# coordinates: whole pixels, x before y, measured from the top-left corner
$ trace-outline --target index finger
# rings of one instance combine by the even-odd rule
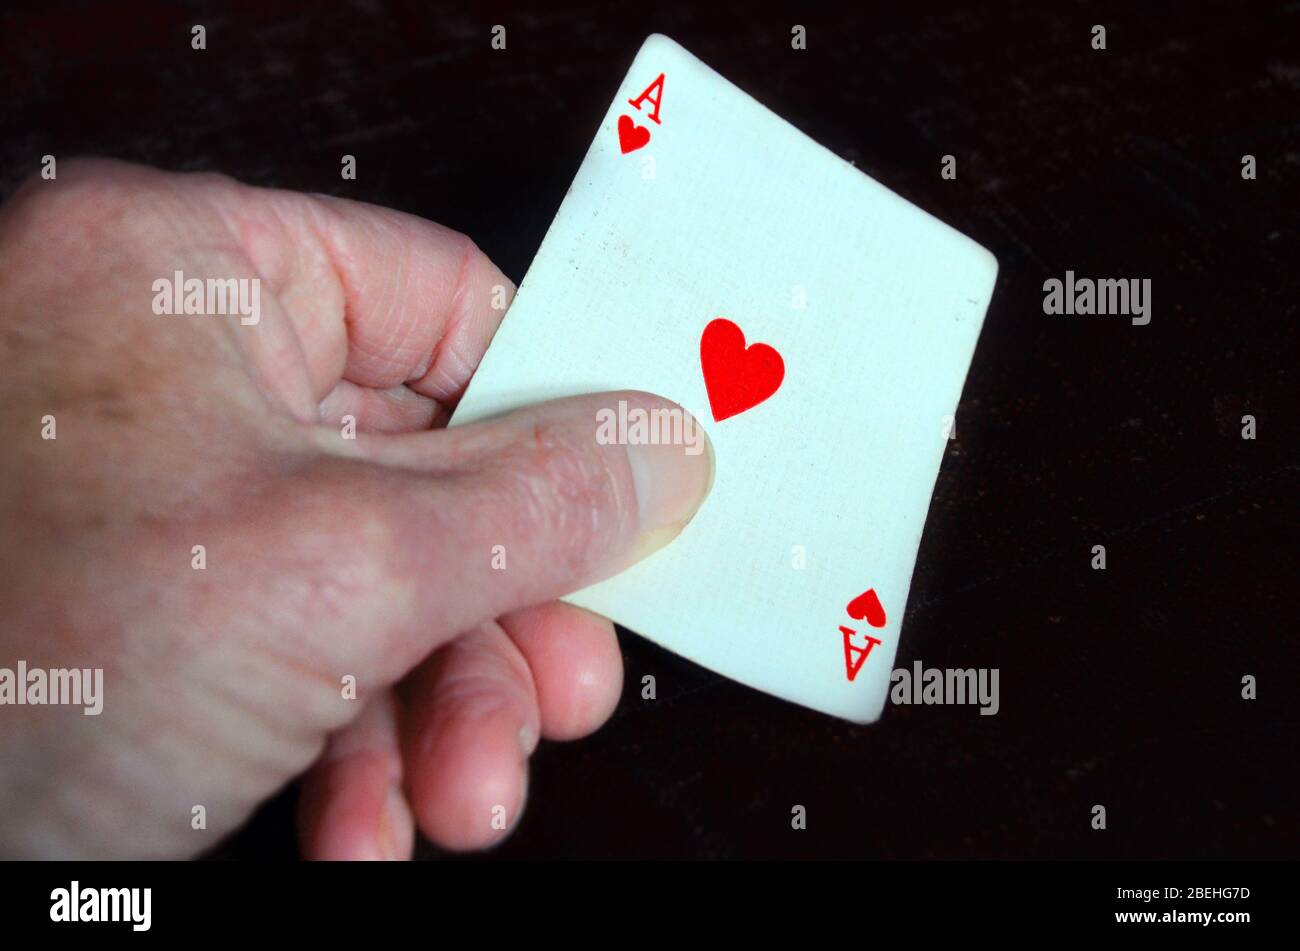
[[[250,257],[261,270],[277,277],[279,299],[295,326],[309,366],[317,399],[323,398],[340,379],[381,390],[404,384],[446,406],[458,401],[514,295],[514,285],[466,235],[413,215],[344,198],[244,187],[235,225]]]

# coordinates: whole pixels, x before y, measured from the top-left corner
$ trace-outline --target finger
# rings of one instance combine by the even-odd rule
[[[243,187],[232,214],[248,253],[294,321],[320,398],[341,378],[362,386],[383,390],[405,384],[418,393],[450,406],[460,397],[514,294],[514,285],[465,235],[410,214],[340,198]]]
[[[92,208],[91,221],[123,219],[132,208],[149,210],[128,232],[142,239],[132,254],[145,256],[150,271],[182,252],[216,267],[259,278],[259,295],[271,313],[255,332],[232,337],[241,347],[258,340],[257,355],[268,364],[260,368],[273,384],[301,359],[307,370],[303,389],[319,401],[342,379],[383,391],[402,384],[448,407],[458,400],[514,295],[514,286],[465,235],[406,213],[340,198],[253,187],[210,173],[177,174],[110,160],[76,160],[62,169],[56,194],[79,209]],[[48,191],[29,185],[2,207],[7,221],[33,214],[33,198]],[[48,242],[64,236],[23,228]],[[277,319],[282,310],[289,323]]]
[[[539,734],[539,715],[531,674],[523,657],[498,624],[492,622],[460,636],[414,672],[402,686],[406,705],[402,733],[406,793],[422,833],[444,848],[461,850],[487,847],[505,837],[517,821],[523,807],[527,783],[527,758],[535,749]]]
[[[358,384],[382,388],[406,382],[414,391],[448,405],[458,399],[491,340],[514,293],[514,284],[463,234],[411,215],[344,199],[315,196],[322,203],[321,234],[344,285],[349,349],[344,377]]]
[[[341,380],[320,403],[320,422],[339,428],[350,415],[357,431],[388,432],[405,432],[431,428],[442,419],[444,412],[437,402],[419,394],[404,385],[382,390],[360,386],[347,380]]]
[[[369,702],[357,719],[331,736],[324,753],[305,777],[298,806],[299,837],[304,858],[317,860],[410,859],[413,847],[414,822],[402,790],[402,762],[399,748],[396,697],[388,690]]]
[[[500,618],[501,625],[524,657],[531,671],[538,699],[542,736],[554,740],[569,740],[588,735],[604,723],[615,709],[621,694],[623,671],[622,657],[612,623],[608,619],[574,606],[557,601],[520,610]]]
[[[679,407],[647,394],[625,392],[559,400],[490,421],[440,431],[342,440],[320,438],[323,451],[354,453],[353,468],[336,476],[338,529],[345,532],[344,513],[365,512],[367,522],[384,527],[389,571],[400,583],[402,598],[389,600],[388,616],[400,608],[405,627],[383,653],[388,662],[410,666],[456,634],[516,609],[549,601],[611,575],[671,541],[694,515],[712,480],[712,456],[702,429]],[[625,402],[627,414],[660,410],[684,416],[695,438],[687,445],[663,440],[622,445],[600,438],[597,421],[611,403]],[[353,552],[367,536],[353,530],[346,543]],[[357,454],[371,464],[355,466]]]

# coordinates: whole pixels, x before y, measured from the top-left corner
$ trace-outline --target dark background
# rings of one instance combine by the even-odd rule
[[[994,251],[1002,267],[926,524],[896,666],[999,667],[1001,713],[983,718],[976,707],[888,707],[881,723],[863,728],[804,710],[734,684],[622,631],[628,686],[611,724],[588,741],[543,745],[534,760],[528,811],[515,835],[490,857],[1292,857],[1300,854],[1297,592],[1297,222],[1300,200],[1300,3],[1091,4],[1023,0],[958,9],[913,2],[832,7],[643,3],[449,6],[361,1],[338,4],[47,4],[0,13],[0,194],[7,195],[46,155],[105,154],[174,169],[217,169],[254,184],[326,192],[396,207],[468,232],[513,279],[520,280],[641,40],[662,31],[821,143]],[[1045,317],[1042,282],[1070,269],[1082,277],[1151,278],[1154,315],[1144,328],[1123,317]],[[296,854],[289,789],[216,853],[222,857],[287,857]],[[340,156],[357,155],[358,180],[340,180]],[[207,51],[190,49],[191,24],[207,26]],[[957,156],[958,180],[940,179],[941,155]],[[490,50],[490,28],[507,26],[508,50]],[[659,700],[639,699],[643,675],[657,677]],[[790,49],[793,23],[808,28],[808,50]],[[1091,50],[1091,25],[1106,25],[1108,50]],[[1108,570],[1090,569],[1092,545],[1107,546]],[[1092,805],[1107,806],[1108,830],[1090,829]],[[1258,677],[1258,700],[1240,698],[1244,674]],[[808,829],[791,830],[792,805],[807,807]],[[1242,415],[1257,417],[1258,439],[1240,438]],[[1257,157],[1258,181],[1240,177],[1245,153]]]

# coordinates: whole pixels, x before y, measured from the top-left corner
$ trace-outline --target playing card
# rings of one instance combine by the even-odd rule
[[[700,664],[771,694],[858,722],[878,719],[885,700],[917,548],[954,413],[995,280],[997,262],[987,251],[855,169],[761,106],[665,36],[648,37],[622,84],[521,287],[452,421],[461,424],[553,398],[618,389],[650,390],[689,408],[708,432],[717,458],[712,494],[677,540],[631,569],[568,598]]]

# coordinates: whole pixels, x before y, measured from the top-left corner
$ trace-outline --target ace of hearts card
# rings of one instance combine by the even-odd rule
[[[711,494],[677,540],[620,574],[566,598],[721,674],[781,698],[857,722],[877,720],[885,703],[916,555],[942,456],[998,270],[992,254],[820,146],[663,35],[648,37],[620,85],[565,199],[453,419],[455,426],[554,398],[622,389],[644,390],[672,399],[693,413],[712,441],[717,469]]]

